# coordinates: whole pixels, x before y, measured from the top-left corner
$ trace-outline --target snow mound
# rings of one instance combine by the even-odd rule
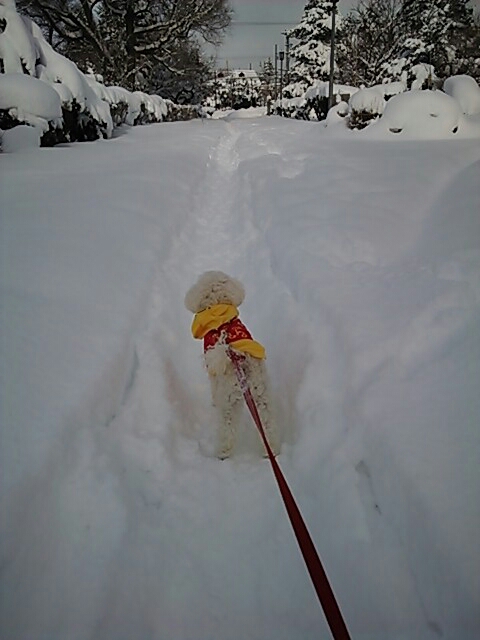
[[[420,90],[414,90],[394,96],[386,105],[382,116],[379,120],[368,127],[368,132],[375,134],[380,133],[389,133],[417,139],[436,139],[452,137],[458,132],[462,119],[462,115],[458,102],[448,95],[440,91]]]
[[[20,121],[39,127],[43,132],[48,130],[50,121],[55,125],[60,125],[62,121],[62,113],[60,97],[56,91],[48,84],[40,80],[27,75],[15,73],[0,74],[0,109],[8,111],[14,117]]]
[[[21,125],[0,133],[0,150],[7,153],[29,150],[40,147],[40,131],[37,127],[33,127],[26,125]]]
[[[349,104],[350,113],[354,111],[360,112],[364,111],[369,113],[380,114],[384,112],[385,103],[384,94],[375,87],[371,88],[361,89],[355,93],[350,97]]]
[[[344,101],[341,101],[329,109],[327,116],[325,120],[325,127],[330,127],[336,125],[343,125],[345,128],[346,122],[346,116],[348,115],[349,107],[348,103]]]
[[[221,111],[214,112],[212,116],[213,119],[223,119],[229,121],[241,119],[245,119],[261,117],[266,115],[266,107],[258,107],[254,108],[248,108],[235,110]]]
[[[462,110],[465,115],[474,115],[480,113],[480,88],[473,77],[465,75],[459,75],[446,78],[443,88],[444,92],[455,99],[459,103]]]

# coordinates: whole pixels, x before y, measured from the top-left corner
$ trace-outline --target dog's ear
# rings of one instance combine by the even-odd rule
[[[200,293],[198,287],[198,283],[194,284],[186,294],[184,301],[185,307],[191,312],[195,314],[202,310],[199,306],[200,306]]]

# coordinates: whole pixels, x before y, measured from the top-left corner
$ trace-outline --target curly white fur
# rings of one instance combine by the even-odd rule
[[[245,291],[241,282],[220,271],[207,271],[199,277],[195,285],[192,286],[185,296],[185,305],[187,309],[193,313],[198,313],[213,305],[225,303],[240,306],[244,299],[245,295]]]
[[[219,421],[217,455],[222,459],[229,457],[235,445],[236,435],[243,407],[243,397],[232,362],[228,356],[225,344],[218,343],[215,347],[208,349],[205,355],[205,362],[211,385],[213,405],[217,408]],[[238,307],[243,301],[246,293],[241,282],[220,271],[207,271],[199,277],[198,282],[186,293],[185,306],[193,313],[198,313],[216,304],[232,304]],[[270,408],[268,377],[264,361],[246,354],[243,366],[255,402],[270,445],[275,454],[279,449],[278,436]]]

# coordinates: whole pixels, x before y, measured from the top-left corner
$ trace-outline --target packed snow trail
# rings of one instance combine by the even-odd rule
[[[478,332],[480,313],[480,261],[477,178],[480,151],[475,141],[412,143],[328,139],[317,124],[267,119],[196,122],[134,129],[109,142],[44,151],[29,157],[0,158],[12,182],[19,174],[28,188],[11,198],[1,191],[7,209],[15,212],[3,229],[18,251],[14,269],[1,276],[17,312],[4,358],[20,378],[28,371],[51,373],[25,380],[33,399],[13,390],[8,411],[16,420],[3,448],[2,469],[10,484],[1,501],[9,523],[2,535],[1,630],[4,637],[93,640],[326,639],[330,637],[253,425],[246,413],[236,456],[222,463],[214,457],[214,421],[199,343],[190,336],[191,317],[182,304],[185,292],[204,269],[222,269],[243,280],[247,294],[240,316],[266,347],[278,418],[284,441],[280,462],[304,515],[354,638],[401,640],[474,640],[478,626],[478,556],[475,542],[480,516],[472,491],[478,484]],[[26,326],[22,318],[33,313],[38,323]],[[70,198],[54,187],[60,176]],[[54,385],[66,379],[65,387],[56,395]]]
[[[285,620],[294,615],[300,588],[306,609],[301,625],[305,638],[318,636],[318,630],[326,627],[307,576],[267,462],[262,460],[260,439],[246,414],[237,458],[222,465],[214,456],[215,418],[210,407],[209,384],[201,365],[201,345],[192,340],[189,330],[190,320],[183,306],[183,295],[199,273],[213,267],[235,274],[241,272],[250,255],[256,259],[256,288],[267,291],[282,306],[287,295],[270,276],[267,256],[242,195],[243,184],[238,170],[239,156],[236,147],[241,131],[229,124],[218,124],[221,134],[210,154],[205,177],[193,198],[192,207],[184,227],[173,242],[166,260],[162,261],[155,282],[147,330],[137,344],[139,367],[132,393],[121,416],[111,425],[116,433],[113,445],[118,447],[118,432],[124,433],[114,457],[123,459],[126,468],[137,469],[149,459],[144,482],[134,488],[143,495],[137,506],[132,536],[120,553],[124,565],[141,567],[140,574],[149,576],[150,586],[135,609],[131,601],[131,584],[114,576],[111,597],[116,604],[119,618],[111,615],[98,629],[98,638],[130,638],[152,611],[152,625],[165,624],[169,638],[210,637],[236,638],[241,627],[248,638],[290,638],[292,632]],[[288,584],[282,584],[284,550],[296,558],[296,567],[289,572]],[[300,335],[302,324],[292,309],[285,332],[289,333],[297,322]],[[236,565],[225,589],[225,572],[229,572],[232,558],[243,558],[241,568]],[[185,530],[202,532],[201,536],[192,535],[186,547],[179,543]],[[197,597],[207,585],[211,591],[208,606]],[[169,399],[167,414],[155,389],[163,385],[161,397]],[[126,626],[123,612],[127,602],[134,613]],[[268,604],[273,597],[280,604],[282,615]],[[263,533],[259,539],[258,525],[251,528],[252,518],[259,520]],[[293,417],[293,407],[284,406],[286,419]],[[238,497],[238,488],[249,497],[248,504]],[[264,559],[260,565],[255,563],[252,549]],[[250,310],[250,315],[265,315],[265,310]],[[293,438],[292,424],[282,425],[289,434]],[[278,313],[277,331],[285,323]],[[141,436],[132,447],[132,432]],[[129,479],[125,491],[132,492]],[[249,615],[240,623],[246,609]]]

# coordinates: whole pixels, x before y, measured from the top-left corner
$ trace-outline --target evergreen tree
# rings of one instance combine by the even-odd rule
[[[286,96],[293,96],[300,95],[317,80],[328,80],[330,67],[330,49],[333,3],[328,0],[308,0],[300,23],[288,32],[289,37],[297,41],[290,48],[290,55],[292,62],[290,70],[290,83],[284,90]],[[341,35],[342,23],[342,16],[336,15],[336,31]]]
[[[269,57],[261,66],[259,77],[261,84],[260,95],[262,100],[262,104],[265,104],[269,96],[272,97],[274,92],[275,78],[275,72],[273,64]]]
[[[435,71],[438,76],[443,77],[457,73],[464,63],[467,57],[468,34],[473,24],[473,11],[468,5],[468,0],[403,0],[400,18],[403,33],[396,47],[396,56],[385,62],[382,69],[384,79],[404,79],[410,87],[415,78],[415,70],[420,65],[426,65]]]

